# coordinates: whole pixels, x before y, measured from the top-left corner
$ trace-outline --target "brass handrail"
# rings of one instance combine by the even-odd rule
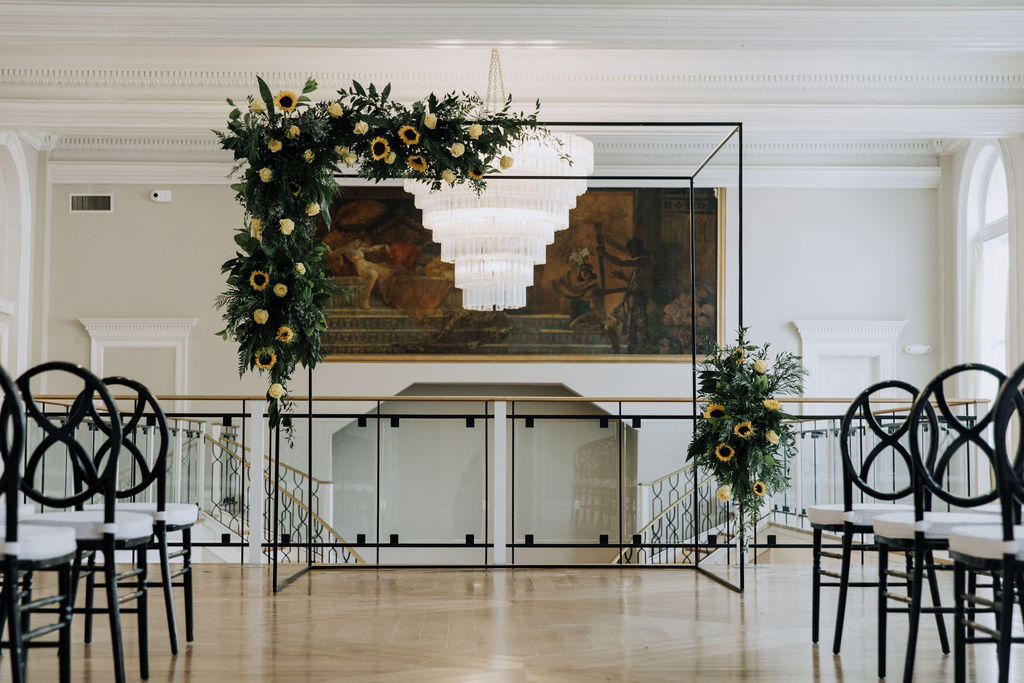
[[[498,401],[528,403],[683,403],[687,404],[695,402],[692,397],[641,397],[526,396],[344,396],[312,396],[313,402],[472,402],[481,403]],[[267,397],[254,395],[157,395],[156,400],[164,401],[264,401]],[[791,397],[777,397],[781,403],[807,404],[852,403],[854,399],[838,397],[827,398]],[[978,398],[951,398],[946,401],[950,404],[978,404],[989,403],[990,399]],[[913,404],[913,399],[883,398],[873,398],[870,402],[878,404]],[[51,394],[38,396],[38,400],[74,400],[76,395]],[[308,402],[309,396],[296,395],[288,397],[295,403]],[[133,396],[114,396],[114,400],[132,400]],[[698,397],[697,403],[707,402],[705,398]]]
[[[693,463],[691,462],[678,469],[651,481],[647,482],[638,481],[636,486],[651,486],[661,482],[675,475],[692,468]]]
[[[311,518],[316,521],[331,535],[347,548],[359,563],[366,563],[354,548],[331,526],[299,499],[285,489],[281,487],[279,483],[274,481],[267,475],[263,473],[263,479],[271,483],[276,487],[278,491],[292,500],[301,508],[308,512]],[[203,435],[209,440],[217,446],[221,448],[222,451],[240,462],[251,471],[251,462],[247,462],[235,453],[228,449],[208,435]]]

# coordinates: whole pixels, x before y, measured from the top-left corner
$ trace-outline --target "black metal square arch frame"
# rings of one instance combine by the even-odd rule
[[[510,179],[615,181],[638,180],[659,180],[689,183],[690,282],[691,304],[696,301],[696,253],[694,199],[694,180],[735,136],[737,144],[737,326],[743,326],[743,122],[682,122],[642,121],[620,122],[550,121],[539,125],[562,128],[618,128],[693,129],[724,128],[729,130],[689,175],[500,175],[484,176],[488,181]],[[332,545],[313,543],[312,513],[307,514],[307,543],[281,543],[280,524],[280,489],[273,484],[272,516],[273,539],[267,545],[271,555],[273,593],[278,593],[302,576],[316,569],[337,569],[339,565],[316,565],[313,561],[313,547]],[[743,552],[738,553],[739,583],[735,583],[700,566],[697,538],[698,516],[694,514],[693,564],[653,566],[695,570],[734,591],[743,593],[745,585]],[[279,551],[282,546],[306,548],[306,565],[279,582]],[[308,435],[307,442],[308,472],[313,472],[313,372],[308,369]],[[693,397],[697,397],[697,343],[695,334],[691,334],[691,388]],[[274,482],[280,481],[280,427],[273,434]],[[530,568],[532,565],[485,565],[453,565],[449,568]],[[698,472],[694,467],[693,478],[694,510],[698,505]],[[691,330],[696,330],[696,306],[691,306]],[[379,535],[374,543],[364,543],[359,546],[382,547]],[[695,400],[691,405],[694,421],[700,413]],[[416,547],[449,547],[450,544],[420,544]],[[608,567],[641,568],[645,565],[621,564]],[[313,480],[308,477],[309,501],[313,496]],[[339,174],[335,178],[362,178],[356,174]],[[473,545],[487,549],[494,546],[485,539],[485,543]],[[402,565],[393,568],[416,568],[417,565]],[[364,569],[392,568],[378,565]],[[629,544],[619,542],[620,551]],[[507,545],[515,549],[514,539]]]

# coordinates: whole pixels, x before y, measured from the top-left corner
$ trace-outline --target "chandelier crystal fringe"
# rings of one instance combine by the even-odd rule
[[[441,245],[441,259],[455,264],[455,286],[463,291],[463,308],[474,310],[504,310],[526,307],[526,288],[533,284],[534,266],[545,261],[547,245],[553,242],[555,232],[568,227],[569,211],[575,207],[577,197],[587,191],[586,181],[581,179],[560,179],[548,177],[588,175],[594,171],[594,145],[585,138],[571,134],[552,134],[550,138],[527,140],[517,144],[508,152],[515,160],[515,167],[505,171],[478,196],[473,189],[462,186],[446,187],[432,193],[428,186],[414,180],[405,180],[405,190],[415,195],[415,205],[423,211],[423,225],[432,231],[434,240]],[[532,178],[516,179],[515,176],[546,176],[542,179]]]

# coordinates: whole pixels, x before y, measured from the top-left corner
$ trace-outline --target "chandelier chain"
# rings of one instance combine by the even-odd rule
[[[507,95],[503,75],[500,57],[498,49],[491,49],[490,62],[486,100],[484,108],[488,111],[499,111],[504,105]]]

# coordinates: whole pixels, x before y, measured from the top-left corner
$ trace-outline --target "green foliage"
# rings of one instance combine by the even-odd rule
[[[259,99],[249,96],[245,108],[231,101],[226,131],[215,131],[223,148],[232,151],[241,180],[231,186],[246,215],[235,236],[236,254],[222,265],[228,288],[215,300],[227,324],[218,336],[238,343],[239,374],[257,369],[268,374],[271,383],[286,387],[298,364],[312,369],[321,358],[321,340],[327,328],[324,307],[333,295],[341,295],[323,258],[325,247],[315,233],[321,216],[327,216],[338,187],[334,176],[346,166],[366,179],[416,178],[440,190],[446,171],[455,176],[452,184],[470,183],[479,193],[486,185],[478,176],[499,172],[501,158],[516,141],[552,135],[537,125],[537,110],[529,114],[511,114],[511,97],[500,111],[489,113],[478,95],[448,93],[406,105],[390,99],[390,84],[381,90],[354,82],[334,100],[314,103],[306,95],[317,89],[316,81],[308,78],[292,112],[276,105],[270,87],[258,77]],[[287,395],[275,400],[268,392],[270,422],[273,427],[290,407]],[[257,368],[257,354],[266,351],[277,358],[270,368]],[[381,137],[393,155],[374,157],[372,144]],[[267,286],[259,290],[249,280],[255,272],[267,274]],[[419,156],[426,162],[424,170],[413,170],[408,159]],[[415,143],[399,136],[403,126],[415,130]],[[464,153],[455,157],[450,149],[455,142],[463,145]],[[480,134],[472,138],[469,133],[471,124],[481,124]],[[282,221],[291,221],[294,230],[282,232]],[[257,311],[266,311],[267,321],[257,322]],[[279,285],[288,289],[282,295],[274,294]],[[437,122],[429,129],[428,118]]]
[[[736,345],[718,347],[710,358],[698,366],[699,400],[704,403],[703,416],[697,420],[687,458],[695,461],[698,467],[712,470],[720,486],[731,487],[731,498],[748,517],[750,524],[756,524],[765,497],[782,490],[788,485],[787,462],[797,451],[792,428],[787,422],[792,416],[770,402],[780,396],[800,394],[806,373],[799,357],[789,353],[778,353],[773,363],[768,360],[769,345],[756,346],[748,342],[745,328],[740,328]],[[749,435],[744,436],[743,426],[750,426]],[[764,487],[759,494],[756,485],[759,481]]]

